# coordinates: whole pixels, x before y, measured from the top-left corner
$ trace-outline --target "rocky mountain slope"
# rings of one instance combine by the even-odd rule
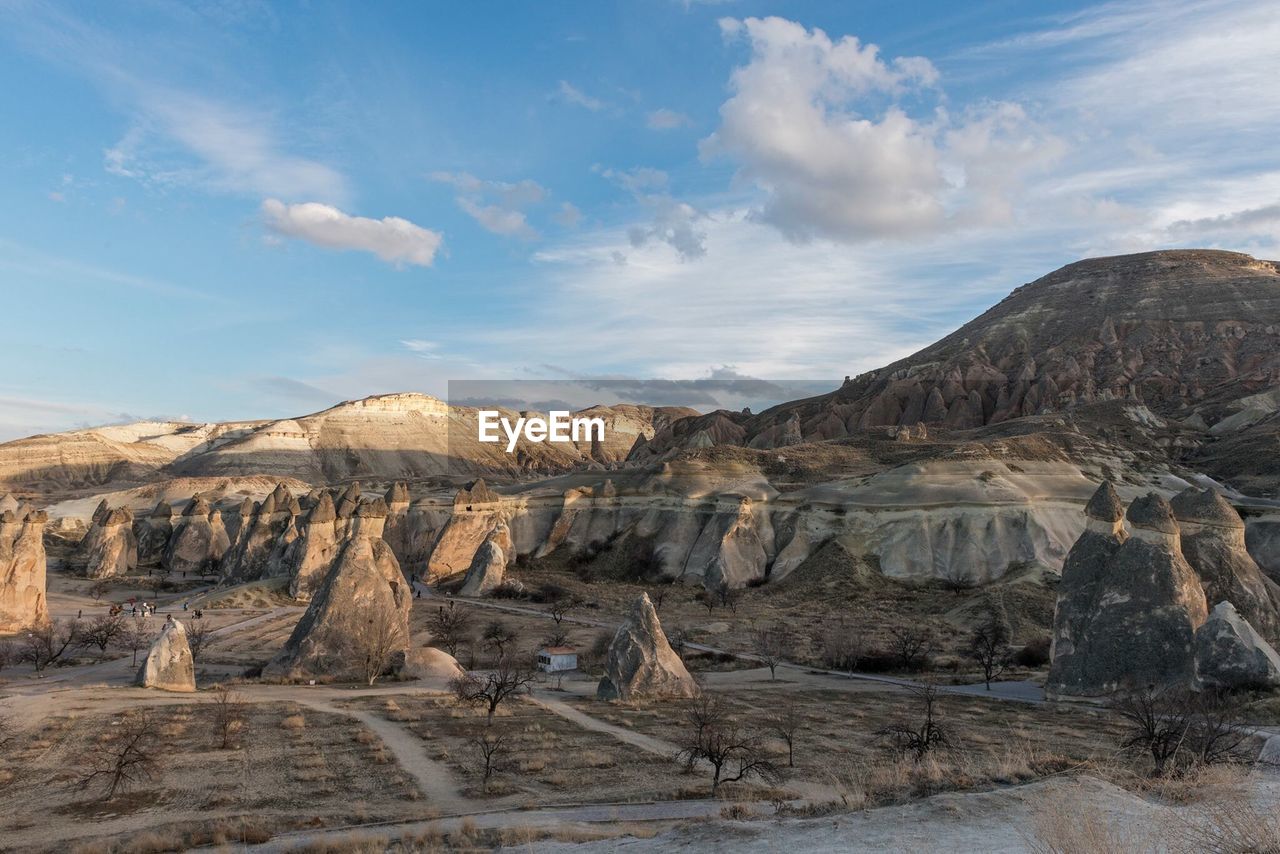
[[[311,483],[328,483],[363,477],[383,480],[477,473],[534,476],[622,460],[641,436],[648,437],[671,421],[696,414],[692,409],[625,405],[592,407],[574,415],[603,418],[606,426],[604,443],[522,444],[515,455],[507,455],[502,445],[477,442],[477,408],[452,406],[424,394],[401,393],[345,402],[320,412],[285,420],[204,424],[145,422],[37,436],[0,444],[0,483],[15,489],[49,495],[81,494],[99,486],[116,488],[177,478],[239,478],[260,475],[295,478]],[[502,410],[513,422],[521,413]]]
[[[1237,253],[1206,250],[1175,250],[1079,261],[1015,290],[1000,303],[931,346],[893,364],[850,379],[832,394],[782,405],[754,416],[720,412],[673,424],[638,452],[649,457],[675,446],[730,442],[758,447],[778,447],[805,441],[839,438],[873,426],[969,429],[1034,415],[1067,411],[1083,403],[1120,400],[1142,404],[1160,418],[1185,421],[1192,427],[1226,436],[1264,420],[1280,403],[1280,281],[1279,265]]]

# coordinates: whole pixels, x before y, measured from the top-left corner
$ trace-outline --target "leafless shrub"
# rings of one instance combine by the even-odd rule
[[[906,625],[892,628],[889,632],[889,647],[897,659],[900,667],[906,672],[915,672],[925,669],[933,649],[932,639],[928,631],[916,625]]]
[[[488,791],[489,782],[492,775],[504,769],[508,751],[507,737],[502,734],[487,731],[470,739],[470,745],[476,757],[485,791]]]
[[[798,706],[792,698],[788,697],[782,700],[768,716],[766,722],[769,731],[775,736],[784,742],[787,748],[788,767],[794,767],[794,749],[803,718]]]
[[[156,765],[155,751],[158,729],[156,719],[146,707],[131,712],[120,721],[118,729],[90,748],[85,768],[77,781],[77,788],[84,791],[100,786],[105,800],[112,800],[118,793],[135,784],[153,777]]]
[[[137,666],[138,651],[149,648],[154,638],[154,632],[145,620],[136,618],[126,621],[126,627],[120,637],[121,644],[132,653],[133,666]]]
[[[510,658],[501,658],[494,669],[483,674],[467,673],[452,680],[451,687],[457,699],[462,703],[484,707],[487,711],[487,719],[490,723],[498,707],[509,698],[528,689],[535,675],[531,668]]]
[[[203,653],[216,642],[218,638],[210,624],[203,620],[193,620],[185,625],[188,643],[194,662],[199,662]]]
[[[822,664],[829,669],[843,671],[855,671],[866,650],[862,637],[841,623],[815,640],[815,644],[818,648]]]
[[[100,652],[105,652],[109,645],[121,637],[127,628],[125,618],[120,614],[108,614],[95,617],[82,626],[78,642],[85,647],[93,646],[98,648]]]
[[[919,718],[914,721],[899,721],[877,731],[877,735],[887,738],[899,754],[910,754],[918,761],[934,750],[951,745],[950,735],[940,722],[939,692],[936,684],[928,683],[922,686],[909,689],[918,699]]]
[[[1147,754],[1152,758],[1154,776],[1177,775],[1197,767],[1242,759],[1241,750],[1249,732],[1239,724],[1239,702],[1229,694],[1212,691],[1193,692],[1184,688],[1149,686],[1117,696],[1111,707],[1126,725],[1121,744],[1123,749]]]
[[[218,740],[218,749],[229,750],[235,748],[237,736],[242,734],[247,725],[246,705],[242,696],[234,692],[226,685],[220,685],[215,688],[213,707],[213,731]]]
[[[993,612],[987,616],[971,635],[967,649],[968,656],[977,662],[983,673],[986,687],[989,691],[992,680],[999,677],[1012,660],[1012,652],[1007,624]]]
[[[458,608],[451,600],[447,605],[441,606],[430,617],[427,622],[427,627],[432,637],[432,641],[456,658],[460,645],[470,640],[473,630],[471,613],[464,609]]]
[[[508,648],[514,645],[518,639],[518,633],[501,620],[494,620],[486,625],[481,635],[482,644],[488,650],[496,654],[497,658],[504,660],[507,656]]]
[[[76,620],[67,621],[49,621],[28,631],[22,638],[20,656],[23,661],[32,664],[36,672],[41,672],[48,666],[60,660],[68,651],[77,647],[80,643],[82,624]]]
[[[676,758],[691,769],[699,762],[706,762],[712,768],[711,796],[717,796],[721,784],[741,781],[753,775],[769,783],[781,780],[781,773],[764,750],[758,736],[746,730],[731,717],[720,698],[706,691],[686,702],[685,715],[685,730],[680,741],[680,749]]]
[[[781,663],[794,654],[794,637],[788,628],[780,623],[756,630],[753,634],[753,653],[769,668],[771,681],[776,680],[776,667]]]

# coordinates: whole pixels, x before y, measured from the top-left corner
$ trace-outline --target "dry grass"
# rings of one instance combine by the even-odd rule
[[[306,721],[303,715],[295,713],[283,718],[280,723],[281,728],[285,730],[294,731],[303,730],[306,726]]]

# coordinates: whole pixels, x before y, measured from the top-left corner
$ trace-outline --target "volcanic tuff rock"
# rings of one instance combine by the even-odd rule
[[[1246,545],[1250,554],[1271,580],[1280,583],[1280,515],[1272,515],[1249,521],[1246,530]]]
[[[1204,624],[1195,632],[1196,669],[1200,683],[1207,687],[1234,689],[1280,686],[1280,656],[1236,610],[1230,602],[1223,601],[1215,607]]]
[[[327,491],[320,495],[316,504],[305,516],[299,528],[299,536],[293,542],[286,557],[287,572],[290,577],[289,593],[295,599],[310,600],[316,588],[322,583],[339,551],[341,546],[337,531],[337,515],[332,497]]]
[[[284,485],[282,483],[256,507],[252,517],[247,520],[242,517],[239,533],[223,559],[221,571],[223,583],[242,583],[280,574],[280,568],[286,548],[296,537],[294,518],[300,510],[296,500]]]
[[[146,568],[160,566],[164,552],[173,533],[172,508],[168,502],[160,500],[150,513],[138,516],[133,525],[133,533],[137,543],[137,565]]]
[[[124,507],[111,510],[101,515],[95,514],[93,523],[79,547],[85,555],[87,577],[94,579],[108,577],[128,575],[136,569],[138,562],[137,542],[133,532],[133,514]]]
[[[602,699],[619,699],[625,701],[643,698],[689,697],[698,694],[698,686],[670,645],[662,629],[655,610],[647,594],[642,593],[633,603],[626,623],[618,629],[609,647],[604,676],[598,685],[597,696]]]
[[[194,692],[196,688],[194,663],[185,628],[182,623],[169,618],[152,646],[139,670],[135,681],[138,686],[176,692]]]
[[[1127,687],[1149,684],[1192,685],[1195,669],[1194,632],[1208,617],[1204,591],[1194,570],[1182,556],[1177,525],[1167,502],[1154,493],[1134,500],[1126,514],[1132,532],[1127,539],[1119,531],[1110,484],[1104,484],[1088,507],[1103,517],[1091,516],[1089,526],[1068,555],[1060,582],[1050,669],[1045,690],[1051,695],[1104,695]]]
[[[46,556],[42,537],[47,516],[43,511],[29,511],[20,519],[12,508],[0,511],[0,633],[12,633],[43,624],[49,620],[46,599]]]
[[[1208,602],[1229,602],[1256,629],[1273,644],[1280,643],[1280,587],[1264,575],[1245,547],[1245,525],[1237,512],[1222,496],[1212,490],[1190,488],[1172,498],[1171,505],[1180,529],[1183,555],[1199,576]]]
[[[479,480],[458,491],[453,503],[453,511],[438,538],[431,553],[426,572],[428,579],[435,580],[448,577],[468,570],[481,544],[501,526],[505,530],[506,511],[499,496],[487,487],[483,480]],[[515,558],[515,551],[508,531],[507,536],[496,541],[505,559],[512,563]]]
[[[499,542],[510,542],[510,534],[506,526],[500,523],[485,539],[476,551],[459,592],[463,596],[480,596],[491,592],[502,584],[507,559]]]
[[[381,538],[358,534],[358,529],[344,544],[336,561],[282,650],[264,670],[264,676],[287,679],[359,677],[362,661],[376,649],[396,647],[402,657],[409,647],[410,638],[408,616],[411,606],[411,592],[389,547]]]
[[[229,547],[229,542],[220,512],[212,509],[206,499],[198,494],[191,499],[175,527],[163,559],[163,564],[170,572],[205,574],[216,570]]]

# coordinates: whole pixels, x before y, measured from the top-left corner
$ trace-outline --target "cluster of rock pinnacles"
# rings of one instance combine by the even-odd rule
[[[1050,673],[1045,687],[1050,696],[1098,696],[1150,686],[1232,688],[1280,685],[1280,659],[1274,647],[1280,640],[1280,587],[1264,574],[1245,549],[1243,520],[1217,491],[1189,488],[1168,501],[1154,493],[1137,498],[1126,509],[1112,484],[1105,481],[1086,505],[1087,527],[1070,551],[1063,566],[1055,614]]]

